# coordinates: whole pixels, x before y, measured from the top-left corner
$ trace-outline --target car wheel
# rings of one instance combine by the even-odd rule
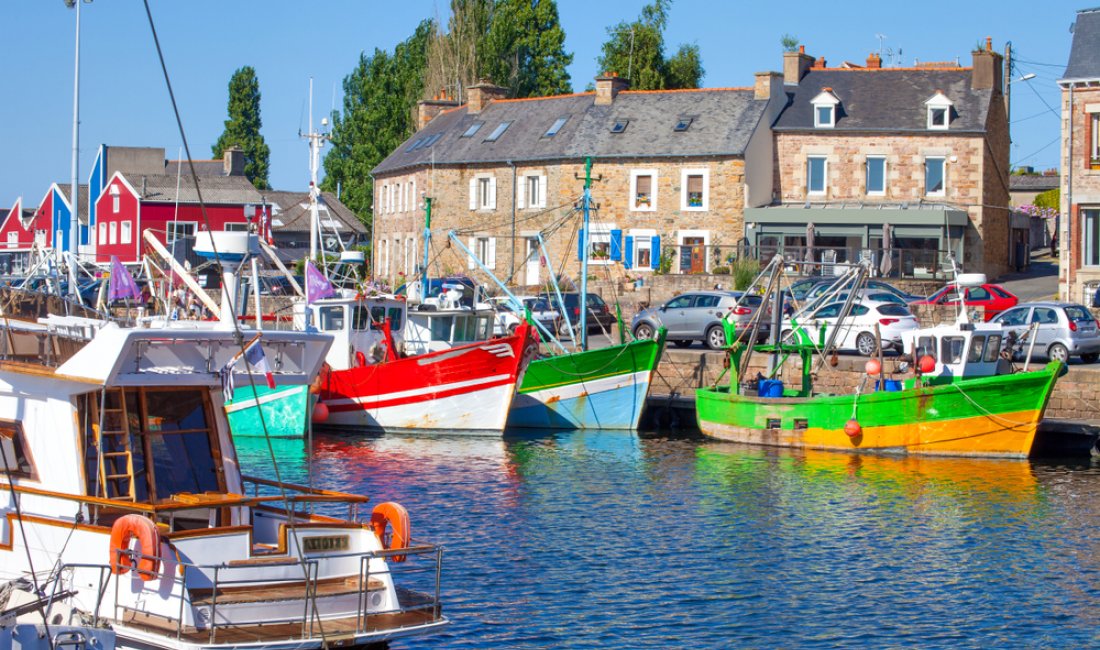
[[[671,342],[677,347],[682,348],[686,348],[691,346],[695,342],[691,340],[675,340]]]
[[[641,323],[634,328],[634,337],[639,340],[646,339],[654,339],[654,328],[650,325],[646,323]]]
[[[861,332],[856,338],[855,345],[858,352],[864,356],[872,356],[876,351],[877,347],[874,335],[867,332]]]
[[[1051,360],[1057,360],[1068,364],[1068,356],[1069,356],[1067,348],[1063,345],[1059,343],[1053,343],[1048,350],[1048,358]]]
[[[1081,355],[1081,358],[1084,363],[1096,363],[1100,358],[1100,353],[1086,353]]]
[[[718,350],[726,347],[726,338],[722,326],[716,325],[709,328],[706,333],[705,341],[708,347],[713,350]]]

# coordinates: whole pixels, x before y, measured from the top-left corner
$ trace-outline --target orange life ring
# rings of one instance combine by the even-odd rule
[[[411,537],[409,519],[407,511],[404,507],[395,502],[386,502],[378,505],[373,509],[370,522],[375,534],[387,550],[402,549],[408,548],[409,542]],[[405,562],[406,555],[397,555],[390,558],[395,562]],[[391,534],[387,545],[385,536],[387,525],[391,528]]]
[[[112,574],[123,575],[135,566],[130,551],[130,544],[135,536],[138,540],[138,552],[143,556],[138,559],[136,570],[140,578],[145,581],[157,579],[160,566],[159,552],[160,548],[160,535],[155,523],[149,519],[136,514],[127,514],[116,520],[111,529],[110,544],[110,561]]]

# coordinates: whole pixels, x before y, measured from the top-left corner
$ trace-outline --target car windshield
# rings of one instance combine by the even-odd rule
[[[889,303],[891,304],[880,305],[877,309],[879,313],[885,316],[911,316],[911,313],[907,307],[903,305],[894,303]]]
[[[547,301],[540,299],[526,299],[524,302],[525,306],[532,311],[547,311],[552,309]]]
[[[1069,306],[1064,309],[1066,315],[1071,321],[1080,322],[1088,322],[1093,320],[1091,315],[1084,307],[1076,305]]]

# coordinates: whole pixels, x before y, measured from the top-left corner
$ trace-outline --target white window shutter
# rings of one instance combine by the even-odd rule
[[[516,198],[516,204],[518,209],[523,209],[526,207],[527,199],[527,185],[529,181],[527,176],[519,176],[519,182],[515,189],[517,195]],[[532,203],[531,207],[535,207]]]
[[[489,204],[488,208],[495,210],[496,208],[496,180],[495,176],[490,179],[489,195],[490,194],[489,200]]]
[[[547,205],[547,177],[543,175],[538,176],[539,198],[539,205],[536,207],[545,208]]]
[[[469,192],[469,210],[476,210],[478,206],[478,198],[477,194],[478,188],[478,183],[476,178],[471,178],[469,184],[470,191]]]
[[[496,237],[492,237],[488,239],[488,253],[487,255],[488,259],[484,262],[489,269],[495,269],[496,255]]]
[[[477,237],[470,237],[468,240],[468,246],[469,250],[473,255],[477,254]],[[472,256],[468,256],[467,263],[469,269],[474,269],[476,266]]]
[[[413,180],[411,185],[412,197],[412,208],[414,211],[419,209],[419,203],[418,198],[416,192],[416,182],[417,181]]]

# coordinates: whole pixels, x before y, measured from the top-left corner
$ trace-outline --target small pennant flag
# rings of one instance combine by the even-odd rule
[[[324,275],[313,265],[312,261],[307,261],[305,269],[306,299],[307,304],[312,304],[314,301],[335,296],[335,291],[332,285]]]
[[[276,386],[273,374],[267,361],[259,341],[257,339],[246,351],[244,357],[246,362],[253,372],[264,373],[268,387],[275,390]]]
[[[111,301],[128,298],[134,300],[140,300],[141,294],[133,278],[123,265],[117,256],[113,255],[111,257],[108,299]]]

